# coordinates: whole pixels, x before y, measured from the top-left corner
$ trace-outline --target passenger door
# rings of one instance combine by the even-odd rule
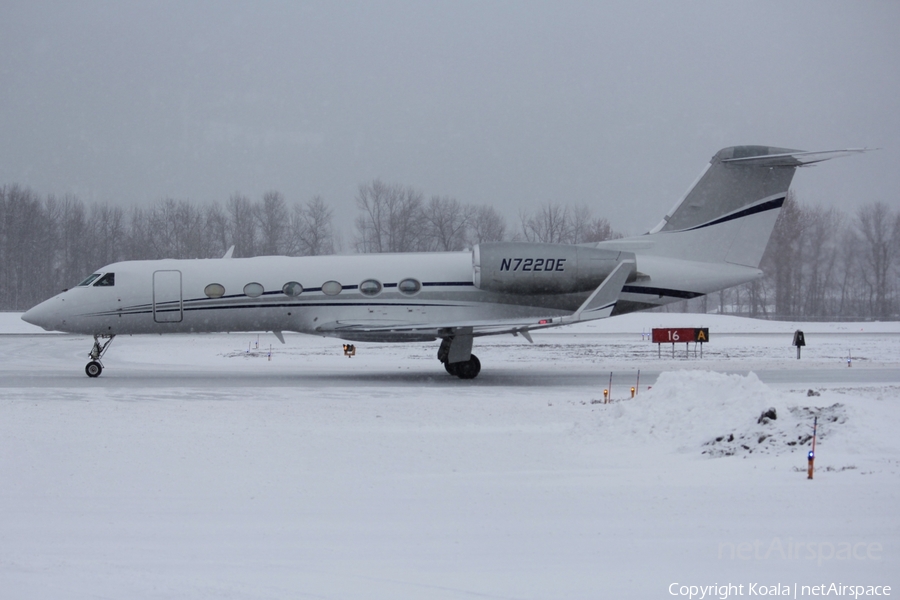
[[[183,318],[182,283],[182,273],[177,270],[162,270],[153,272],[153,311],[154,321],[158,323],[174,323],[181,322]]]

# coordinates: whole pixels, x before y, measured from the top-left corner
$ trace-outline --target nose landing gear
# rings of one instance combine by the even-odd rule
[[[86,374],[92,378],[96,378],[101,374],[103,367],[100,359],[104,354],[115,336],[114,334],[94,334],[94,343],[89,355],[91,361],[86,365],[85,370]]]

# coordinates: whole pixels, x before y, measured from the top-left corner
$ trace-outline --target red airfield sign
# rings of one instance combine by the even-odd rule
[[[652,343],[675,343],[680,342],[684,343],[695,342],[704,343],[709,341],[709,333],[708,328],[654,328],[652,331]]]

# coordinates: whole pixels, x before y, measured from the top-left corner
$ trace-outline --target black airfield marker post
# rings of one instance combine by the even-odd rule
[[[610,372],[609,385],[608,389],[609,391],[609,401],[613,400],[612,399],[611,396],[612,386],[612,382],[613,374],[614,373]]]
[[[805,346],[805,337],[803,331],[799,330],[796,330],[793,339],[792,345],[796,346],[797,350],[797,359],[799,360],[801,356],[801,347]]]

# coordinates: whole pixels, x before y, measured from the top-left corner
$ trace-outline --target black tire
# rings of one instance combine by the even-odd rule
[[[101,373],[103,369],[102,365],[96,361],[91,361],[86,365],[85,370],[86,373],[89,377],[94,378],[98,377]]]
[[[474,379],[480,373],[481,367],[479,359],[473,353],[469,361],[457,363],[455,363],[456,367],[456,376],[462,379]]]
[[[444,362],[443,364],[445,369],[450,375],[454,376],[458,376],[457,367],[462,363],[452,363]]]

